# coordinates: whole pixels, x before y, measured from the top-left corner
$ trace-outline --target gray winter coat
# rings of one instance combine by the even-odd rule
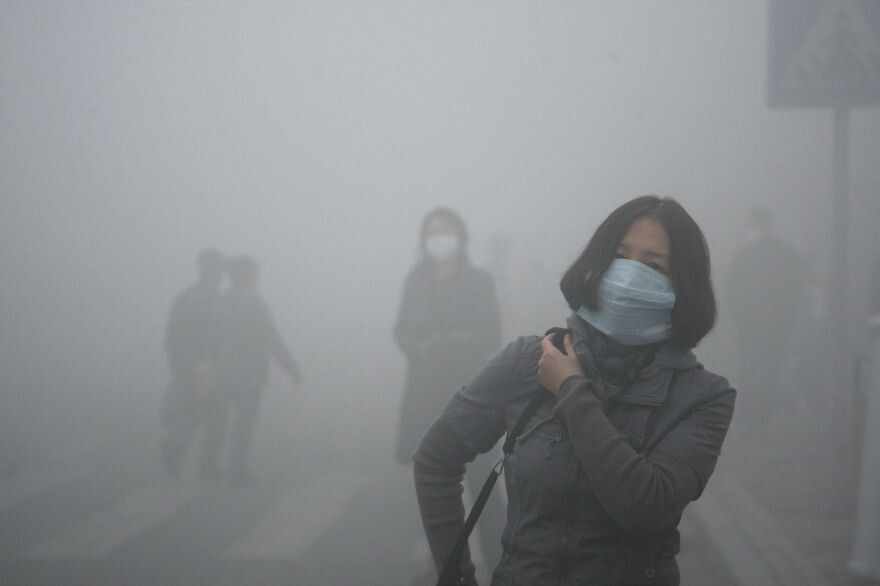
[[[685,506],[700,495],[713,471],[732,415],[736,393],[724,378],[705,371],[690,351],[662,346],[655,359],[634,383],[620,390],[600,383],[580,333],[574,328],[575,348],[589,377],[571,377],[562,384],[559,400],[547,400],[528,422],[505,466],[505,481],[509,500],[507,525],[502,540],[504,555],[493,576],[494,585],[678,584],[680,580],[675,557],[679,550],[678,524]],[[414,457],[417,494],[435,564],[440,568],[462,524],[461,479],[465,464],[492,447],[506,430],[512,428],[531,396],[540,390],[536,364],[541,355],[539,336],[518,338],[494,358],[472,382],[456,394],[427,433]],[[473,581],[473,567],[466,554],[462,566],[464,574]]]

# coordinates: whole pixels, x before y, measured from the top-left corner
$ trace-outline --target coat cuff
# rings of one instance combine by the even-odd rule
[[[608,399],[606,393],[593,381],[582,375],[572,375],[565,379],[561,385],[558,394],[559,400],[554,410],[554,414],[569,404],[577,401],[578,396],[591,396],[597,398],[603,411],[606,409]]]

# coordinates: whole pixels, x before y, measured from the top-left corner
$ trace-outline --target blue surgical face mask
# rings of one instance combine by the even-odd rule
[[[622,345],[643,345],[666,340],[671,334],[671,311],[675,303],[675,296],[670,279],[661,273],[639,262],[618,258],[611,263],[598,286],[598,311],[593,311],[582,305],[576,313],[594,327]]]

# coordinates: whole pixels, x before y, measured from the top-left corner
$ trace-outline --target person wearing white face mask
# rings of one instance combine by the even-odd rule
[[[448,207],[438,207],[423,218],[420,240],[420,259],[407,276],[404,286],[402,300],[394,330],[395,341],[407,358],[407,374],[400,409],[395,460],[407,466],[412,465],[412,455],[424,433],[455,392],[476,374],[500,343],[500,320],[493,279],[488,272],[474,266],[467,256],[468,232],[462,217]],[[484,559],[493,558],[493,565],[500,556],[500,534],[504,521],[503,503],[496,495],[487,507],[486,522],[480,534],[484,541]],[[480,469],[494,465],[494,460],[487,457],[469,466],[467,480],[475,480],[477,489],[485,476]]]
[[[438,573],[451,553],[464,521],[460,482],[461,467],[524,421],[502,464],[508,496],[508,517],[502,540],[504,553],[492,576],[492,585],[679,584],[681,579],[675,558],[679,548],[678,524],[685,506],[700,496],[715,467],[733,412],[736,392],[723,377],[705,371],[691,351],[715,324],[716,306],[710,278],[708,248],[698,225],[674,199],[645,196],[626,202],[608,216],[561,280],[560,288],[572,311],[560,350],[552,336],[523,336],[507,346],[469,383],[457,393],[428,430],[414,456],[414,476],[422,518]],[[467,548],[454,568],[468,585],[477,583]]]

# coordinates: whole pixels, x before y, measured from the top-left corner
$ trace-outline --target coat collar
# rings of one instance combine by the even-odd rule
[[[675,371],[701,367],[692,351],[665,344],[658,350],[654,360],[633,383],[624,387],[615,386],[605,382],[598,374],[585,340],[586,335],[586,323],[573,312],[568,321],[568,325],[572,332],[574,347],[587,376],[602,386],[609,400],[645,406],[658,406],[664,402],[668,394],[672,377]]]

